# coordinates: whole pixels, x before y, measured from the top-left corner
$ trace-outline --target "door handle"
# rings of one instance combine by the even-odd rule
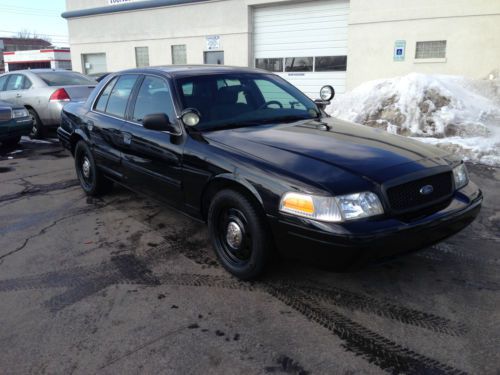
[[[123,134],[123,138],[124,144],[129,145],[131,144],[132,137],[133,136],[129,133],[124,132]]]
[[[18,98],[21,98],[22,96],[22,95],[18,93],[19,94],[16,94],[17,99]]]

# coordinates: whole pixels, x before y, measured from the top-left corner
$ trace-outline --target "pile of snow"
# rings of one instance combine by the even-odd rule
[[[390,133],[411,137],[446,149],[455,153],[463,155],[464,159],[491,165],[500,165],[500,79],[472,80],[457,76],[431,75],[413,73],[402,77],[366,82],[349,93],[337,98],[328,110],[334,117],[374,127],[386,129]]]

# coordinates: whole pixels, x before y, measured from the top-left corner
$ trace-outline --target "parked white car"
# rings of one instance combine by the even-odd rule
[[[91,78],[76,72],[64,70],[40,69],[34,69],[32,70],[24,70],[11,72],[0,75],[0,99],[10,103],[14,105],[26,107],[33,119],[33,124],[32,131],[30,135],[35,138],[42,137],[46,128],[60,126],[61,111],[64,105],[71,101],[85,101],[96,85],[96,81]]]

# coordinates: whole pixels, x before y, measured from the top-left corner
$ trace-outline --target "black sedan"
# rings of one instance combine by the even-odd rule
[[[0,142],[4,145],[9,146],[17,144],[23,135],[29,135],[32,129],[33,120],[26,108],[10,104],[6,102],[0,101]]]
[[[333,96],[332,88],[326,87],[320,92],[323,100],[313,101],[283,79],[267,72],[244,68],[200,66],[173,67],[136,69],[108,75],[96,88],[85,104],[71,103],[64,107],[61,126],[58,130],[59,139],[74,155],[77,174],[83,189],[89,196],[104,193],[116,183],[158,199],[197,219],[208,222],[212,244],[222,265],[240,279],[252,279],[261,274],[276,250],[287,256],[314,258],[341,270],[372,260],[417,250],[442,240],[466,227],[479,214],[483,193],[469,180],[465,164],[456,157],[436,148],[379,130],[330,118],[322,109]]]

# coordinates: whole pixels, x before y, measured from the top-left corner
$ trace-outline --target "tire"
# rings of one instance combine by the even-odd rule
[[[44,134],[44,130],[43,125],[38,115],[34,109],[30,108],[29,107],[28,111],[33,120],[33,123],[32,130],[29,135],[31,138],[38,139],[43,138]]]
[[[105,177],[103,175],[98,169],[91,151],[88,145],[83,141],[79,141],[75,148],[75,169],[82,188],[87,195],[92,196],[98,196],[108,192],[112,189],[113,182]]]
[[[224,190],[216,194],[211,203],[208,214],[208,224],[211,241],[218,258],[220,262],[226,270],[238,278],[244,280],[255,279],[263,273],[274,251],[270,234],[263,216],[255,206],[245,195],[233,190]]]
[[[3,145],[9,147],[11,147],[17,145],[20,141],[21,137],[18,137],[14,138],[8,139],[2,142]]]

